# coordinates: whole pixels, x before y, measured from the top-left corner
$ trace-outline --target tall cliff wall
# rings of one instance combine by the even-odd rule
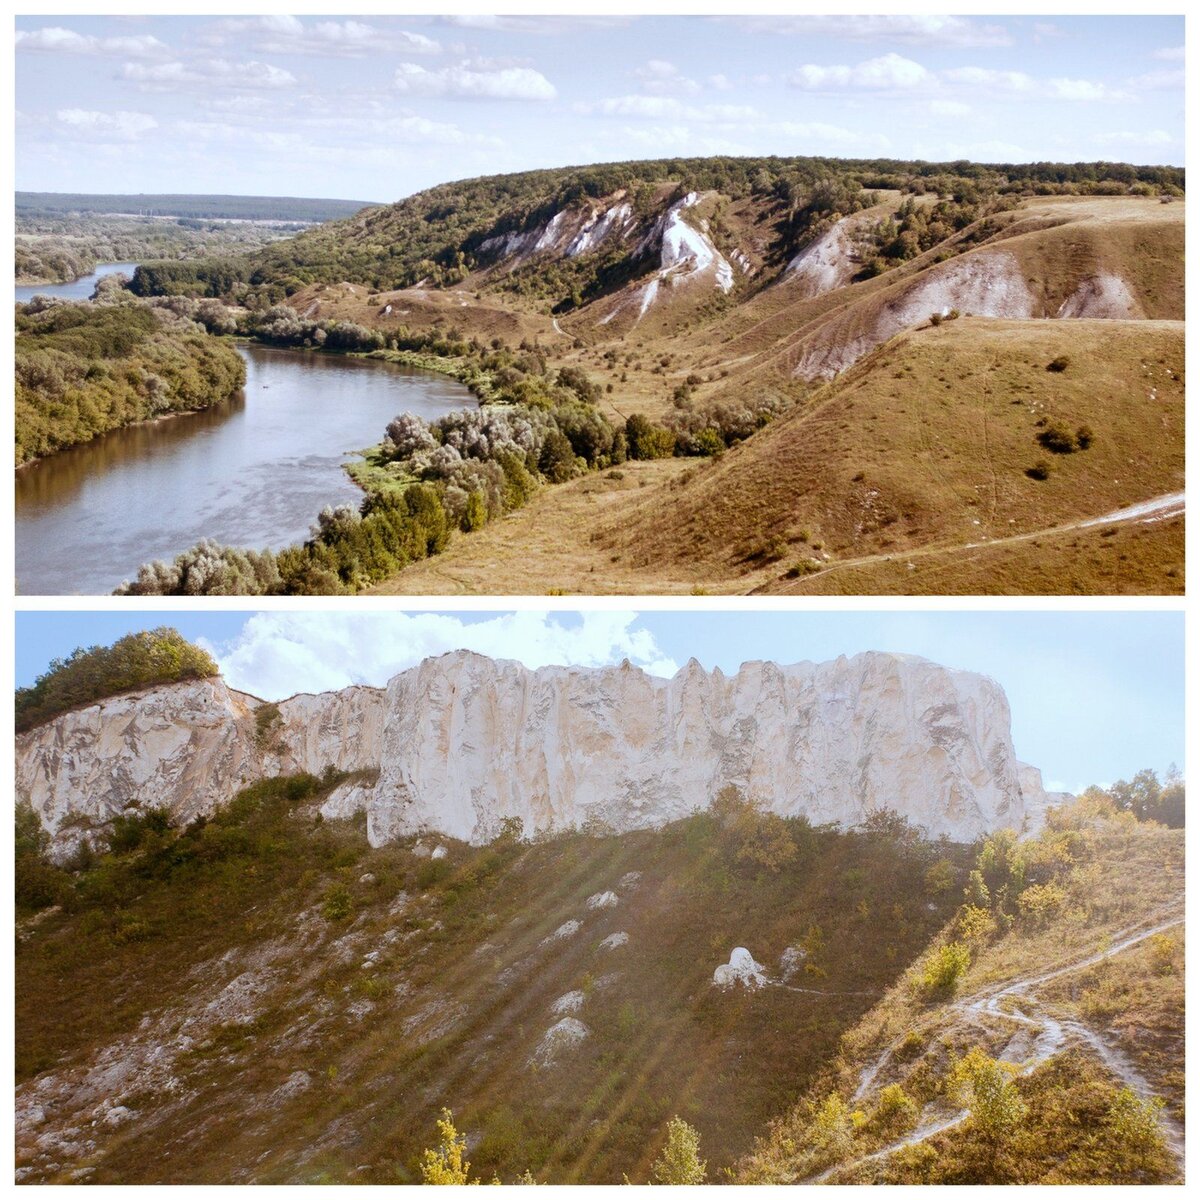
[[[735,784],[779,813],[852,826],[877,808],[896,810],[932,835],[967,841],[1004,825],[1020,829],[1046,807],[1039,776],[1014,757],[1006,697],[993,680],[906,656],[872,652],[821,664],[747,663],[731,677],[692,662],[668,680],[631,667],[528,669],[517,663],[454,651],[399,674],[383,689],[360,687],[284,700],[270,723],[255,720],[260,702],[215,680],[181,684],[115,698],[66,714],[17,738],[17,789],[63,846],[132,806],[166,805],[183,820],[213,809],[254,778],[283,771],[379,770],[376,784],[343,788],[326,805],[330,817],[365,809],[370,840],[376,845],[427,829],[477,843],[489,839],[505,818],[519,817],[528,833],[599,822],[618,830],[660,825],[707,806],[725,784]]]

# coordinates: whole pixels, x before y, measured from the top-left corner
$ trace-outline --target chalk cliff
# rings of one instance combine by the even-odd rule
[[[487,841],[507,818],[519,818],[527,832],[596,825],[621,830],[660,825],[707,806],[722,787],[733,783],[778,813],[851,826],[879,808],[897,811],[932,835],[967,841],[1002,826],[1021,828],[1038,820],[1047,802],[1039,773],[1016,761],[1007,700],[994,680],[913,657],[872,652],[821,664],[747,663],[734,675],[706,671],[694,660],[667,680],[632,667],[528,669],[518,663],[454,651],[400,673],[383,689],[356,687],[281,701],[276,716],[259,701],[213,680],[180,684],[114,698],[63,715],[17,738],[17,792],[40,816],[60,851],[131,806],[165,805],[182,820],[212,810],[252,779],[285,771],[378,771],[378,780],[354,781],[335,791],[324,808],[331,818],[364,811],[374,846],[425,830],[475,842]]]

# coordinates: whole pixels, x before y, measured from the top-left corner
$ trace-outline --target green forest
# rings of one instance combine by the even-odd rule
[[[17,465],[87,441],[116,428],[168,414],[202,410],[226,399],[245,384],[245,366],[233,345],[210,336],[203,328],[164,309],[129,303],[75,304],[36,302],[17,307],[15,351],[15,433]]]
[[[18,217],[30,213],[80,214],[85,213],[166,216],[251,221],[320,222],[347,216],[375,202],[328,199],[226,195],[156,194],[93,194],[18,191],[14,194]]]

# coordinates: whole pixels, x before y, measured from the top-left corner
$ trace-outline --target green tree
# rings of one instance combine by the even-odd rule
[[[706,1162],[700,1159],[700,1137],[698,1132],[680,1117],[672,1117],[668,1123],[667,1141],[661,1153],[652,1166],[652,1178],[657,1184],[672,1185],[695,1185],[704,1183],[706,1176]]]
[[[1163,1149],[1164,1141],[1159,1114],[1166,1104],[1161,1097],[1140,1098],[1128,1085],[1119,1090],[1111,1103],[1107,1116],[1107,1123],[1117,1137],[1122,1147],[1140,1160]]]
[[[970,1110],[972,1120],[987,1140],[994,1144],[1013,1132],[1024,1120],[1028,1113],[1028,1107],[1023,1100],[1014,1080],[1017,1070],[1016,1066],[990,1058],[980,1047],[974,1047],[965,1056],[953,1062],[947,1083],[947,1093]]]

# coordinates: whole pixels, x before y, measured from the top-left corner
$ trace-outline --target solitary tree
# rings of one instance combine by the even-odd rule
[[[652,1178],[657,1184],[672,1185],[695,1185],[704,1183],[706,1176],[706,1164],[699,1156],[699,1133],[680,1117],[673,1117],[668,1123],[668,1136],[666,1145],[652,1167]]]

